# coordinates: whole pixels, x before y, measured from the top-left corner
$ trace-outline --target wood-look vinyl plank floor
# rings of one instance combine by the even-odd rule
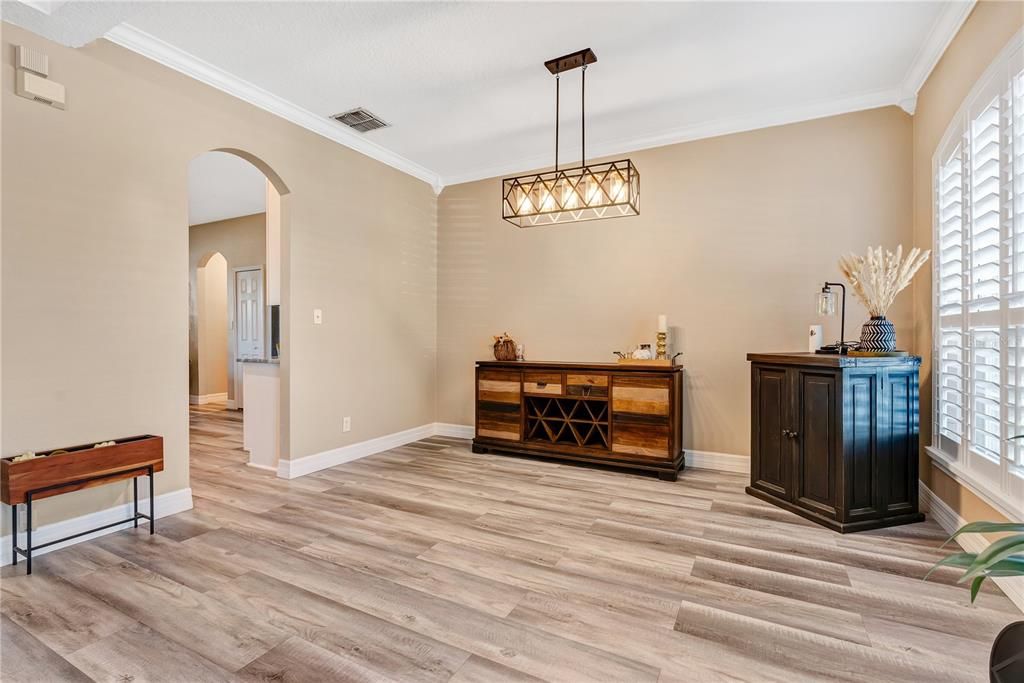
[[[1022,614],[993,586],[972,606],[951,570],[924,584],[919,578],[944,552],[945,533],[933,522],[843,536],[744,494],[744,475],[687,469],[675,483],[624,473],[535,460],[474,455],[463,440],[436,436],[288,482],[249,467],[241,442],[241,414],[215,404],[192,406],[191,471],[195,509],[157,521],[157,536],[129,529],[41,556],[30,578],[23,566],[3,568],[0,586],[0,677],[5,681],[417,681],[454,683],[625,681],[985,681],[988,646],[999,629]]]

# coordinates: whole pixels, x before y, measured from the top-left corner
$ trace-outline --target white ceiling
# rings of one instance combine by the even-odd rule
[[[544,60],[586,47],[594,48],[599,60],[587,70],[588,157],[898,103],[912,111],[917,90],[972,7],[973,0],[958,2],[461,2],[118,2],[6,1],[3,18],[67,44],[81,44],[105,33],[110,39],[438,185],[549,166],[553,160],[554,80],[543,67]],[[579,158],[579,73],[566,74],[562,81],[563,161]],[[358,106],[364,106],[393,125],[361,136],[325,117]]]
[[[254,165],[232,154],[221,152],[207,152],[195,158],[188,165],[189,226],[264,212],[266,204],[266,178]]]

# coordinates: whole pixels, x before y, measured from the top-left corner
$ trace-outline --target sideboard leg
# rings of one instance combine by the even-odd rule
[[[133,497],[133,527],[138,528],[138,517],[139,513],[138,500],[138,486],[137,477],[132,477]]]
[[[18,564],[17,538],[18,530],[18,515],[17,504],[11,505],[12,517],[12,566]]]
[[[27,575],[31,575],[32,571],[32,553],[33,549],[32,542],[32,526],[33,522],[32,515],[32,493],[28,492],[26,499],[26,513],[27,517],[26,538],[26,563]]]
[[[153,535],[155,530],[155,508],[154,485],[154,470],[152,464],[148,468],[150,507],[150,516],[149,521],[150,531],[150,535]]]
[[[659,471],[658,474],[659,479],[663,481],[675,482],[678,478],[678,472],[674,471]]]

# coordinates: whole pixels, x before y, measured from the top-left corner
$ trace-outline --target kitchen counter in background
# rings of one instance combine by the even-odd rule
[[[244,403],[243,414],[243,446],[249,453],[249,465],[258,468],[276,471],[279,455],[280,431],[280,364],[278,360],[255,359],[238,359],[242,364],[243,380],[242,387]]]

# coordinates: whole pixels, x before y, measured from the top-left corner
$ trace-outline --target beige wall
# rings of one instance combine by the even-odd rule
[[[190,386],[190,395],[203,396],[228,393],[228,310],[227,263],[223,255],[219,252],[212,255],[205,265],[198,269],[196,278],[197,322],[197,385],[194,395]]]
[[[925,248],[931,248],[933,231],[932,196],[932,157],[941,138],[972,87],[1011,37],[1024,26],[1024,2],[979,2],[949,46],[919,93],[914,120],[914,243]],[[963,517],[969,521],[1004,519],[1001,515],[968,490],[960,486],[943,472],[932,466],[929,458],[922,449],[922,481]],[[915,351],[923,357],[921,396],[931,397],[932,313],[931,270],[918,275],[914,287]],[[930,400],[921,400],[922,447],[931,441],[932,420]]]
[[[189,308],[190,314],[189,325],[190,395],[227,392],[229,399],[234,399],[235,362],[231,362],[236,356],[234,335],[225,334],[223,344],[219,349],[226,365],[226,388],[219,391],[199,391],[202,365],[196,322],[198,284],[196,268],[212,254],[221,253],[226,261],[223,290],[229,293],[227,305],[233,307],[233,268],[252,266],[264,266],[266,262],[266,214],[260,213],[251,215],[193,226],[189,227],[189,285],[190,291]],[[211,344],[204,347],[212,353]]]
[[[282,272],[284,409],[292,415],[285,456],[299,457],[434,421],[436,318],[436,199],[429,185],[102,40],[78,49],[65,48],[3,23],[2,161],[2,434],[0,452],[7,454],[149,432],[165,436],[166,469],[156,480],[157,494],[188,487],[187,432],[188,284],[187,163],[206,150],[227,147],[248,151],[270,166],[290,189],[282,238]],[[49,54],[51,77],[67,86],[68,108],[64,112],[14,96],[13,44],[25,44]],[[125,500],[126,485],[111,485],[47,500],[39,504],[39,524],[103,509]],[[313,327],[311,309],[323,308],[325,324]],[[341,433],[342,415],[353,416],[352,432]]]
[[[671,346],[682,351],[687,368],[684,448],[749,455],[749,368],[744,355],[752,351],[806,350],[807,325],[820,322],[815,313],[815,295],[825,280],[838,281],[837,258],[877,243],[890,247],[911,242],[911,118],[892,107],[631,153],[641,175],[641,216],[522,230],[500,220],[500,179],[492,179],[445,188],[439,200],[438,412],[440,422],[473,424],[473,361],[489,357],[491,335],[507,331],[526,346],[527,359],[613,361],[612,351],[654,338],[657,313],[668,314]],[[911,344],[911,296],[904,296],[891,313],[901,341]],[[857,338],[866,315],[860,305],[850,302],[847,338]],[[838,320],[825,333],[830,340],[838,337]]]

